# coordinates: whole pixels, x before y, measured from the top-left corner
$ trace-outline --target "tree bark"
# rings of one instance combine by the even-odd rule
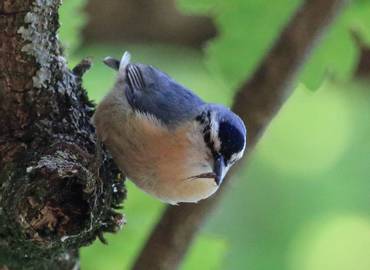
[[[302,65],[324,30],[345,5],[346,0],[306,0],[298,10],[286,27],[273,47],[254,74],[252,78],[243,85],[237,93],[234,100],[233,110],[242,117],[246,124],[248,131],[248,143],[249,151],[247,157],[269,123],[292,92],[293,86]],[[166,208],[159,222],[153,231],[139,256],[131,269],[155,269],[166,270],[178,268],[192,241],[207,217],[218,204],[228,185],[231,175],[237,170],[235,166],[221,188],[213,197],[196,204],[182,204],[178,206],[170,206]]]
[[[83,61],[72,71],[67,68],[57,36],[59,0],[2,0],[0,4],[0,203],[0,269],[78,269],[78,248],[91,242],[105,231],[116,232],[124,222],[123,216],[114,211],[126,195],[122,180],[117,169],[108,154],[103,149],[100,159],[96,158],[96,144],[95,131],[89,120],[95,108],[82,87],[82,75],[92,64],[87,60]]]

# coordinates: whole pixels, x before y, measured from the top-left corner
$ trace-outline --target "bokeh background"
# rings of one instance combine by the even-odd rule
[[[336,20],[305,64],[294,93],[269,127],[248,162],[234,179],[220,207],[213,213],[189,251],[181,268],[185,270],[195,269],[312,270],[370,270],[370,82],[356,82],[356,70],[370,40],[370,2],[358,0],[353,2]],[[155,65],[208,101],[231,105],[235,91],[242,82],[248,79],[284,26],[302,1],[296,0],[214,0],[158,0],[154,1],[136,0],[65,0],[60,10],[61,27],[60,35],[71,68],[83,57],[91,57],[95,65],[84,78],[84,85],[91,99],[99,102],[113,84],[115,73],[100,62],[107,54],[119,58],[125,50],[130,50],[134,61]],[[108,246],[97,241],[91,246],[81,249],[82,268],[87,270],[102,269],[110,270],[129,269],[165,205],[141,192],[132,183],[127,182],[128,196],[123,209],[128,222],[120,233],[107,236]],[[353,38],[355,32],[358,39]]]

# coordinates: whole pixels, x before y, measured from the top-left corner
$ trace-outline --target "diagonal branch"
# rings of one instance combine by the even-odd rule
[[[241,116],[246,123],[249,132],[248,139],[249,150],[254,147],[265,129],[292,92],[293,86],[303,63],[327,27],[346,4],[347,0],[305,0],[286,27],[251,79],[242,86],[236,95],[233,107],[234,111]],[[209,214],[218,204],[229,182],[230,176],[215,196],[197,204],[182,204],[178,206],[168,206],[148,240],[132,269],[159,269],[163,270],[176,269],[180,264],[192,241]],[[231,174],[236,172],[235,167]]]

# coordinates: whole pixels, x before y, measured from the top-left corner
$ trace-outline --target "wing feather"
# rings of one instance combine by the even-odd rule
[[[129,88],[126,92],[127,99],[134,110],[153,115],[163,122],[169,125],[176,125],[185,120],[189,120],[194,118],[198,112],[198,108],[205,103],[201,99],[190,90],[175,81],[168,75],[158,69],[151,66],[140,64],[129,64],[127,69]]]

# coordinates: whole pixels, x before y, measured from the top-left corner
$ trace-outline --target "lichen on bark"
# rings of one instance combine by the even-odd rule
[[[66,67],[66,62],[61,53],[61,47],[57,38],[59,0],[5,0],[0,3],[0,28],[5,30],[0,33],[1,44],[0,49],[0,266],[4,265],[11,269],[72,269],[78,266],[78,248],[91,243],[97,237],[102,238],[102,232],[114,232],[120,229],[124,221],[123,215],[115,211],[125,197],[124,181],[108,153],[102,149],[101,158],[97,158],[95,130],[90,121],[94,108],[82,86],[82,76],[86,68],[88,61],[71,71]]]
[[[52,37],[53,33],[48,31],[48,22],[50,19],[49,14],[52,14],[53,9],[55,9],[55,5],[59,5],[61,1],[43,0],[36,0],[31,7],[31,10],[26,14],[24,19],[26,24],[18,29],[17,33],[22,35],[22,39],[29,41],[29,43],[23,46],[22,51],[29,55],[33,56],[39,66],[38,70],[33,78],[33,85],[37,88],[46,87],[50,81],[52,76],[50,69],[52,62],[55,61],[52,56],[56,56],[50,53],[51,50],[58,54],[58,47],[54,48],[51,47],[52,43],[49,41]],[[61,61],[62,64],[66,62]]]

